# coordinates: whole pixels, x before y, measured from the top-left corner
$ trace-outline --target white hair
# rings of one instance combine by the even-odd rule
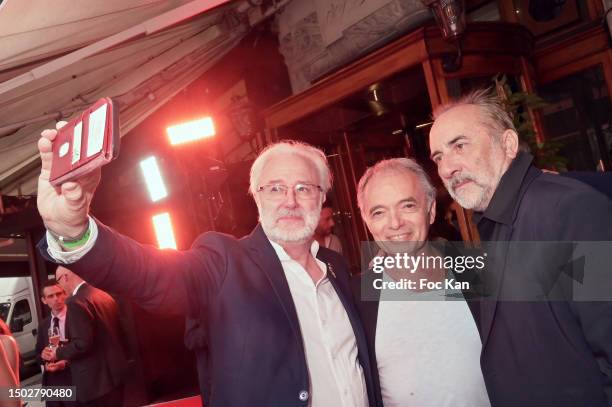
[[[331,189],[332,183],[332,176],[327,159],[323,151],[311,145],[302,142],[291,140],[287,140],[267,146],[259,155],[251,166],[249,191],[254,197],[258,187],[262,170],[269,159],[274,156],[281,155],[296,155],[304,158],[310,162],[316,167],[319,179],[319,184],[324,195]]]
[[[436,197],[436,190],[427,174],[419,164],[415,160],[408,158],[394,158],[380,161],[373,166],[368,168],[358,183],[357,194],[357,202],[363,218],[364,214],[364,190],[371,179],[376,175],[387,171],[408,172],[413,173],[417,178],[421,184],[427,199],[427,205],[430,206]]]

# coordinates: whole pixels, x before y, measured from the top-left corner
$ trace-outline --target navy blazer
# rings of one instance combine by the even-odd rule
[[[187,316],[200,321],[206,333],[206,346],[198,347],[197,352],[209,352],[205,357],[198,357],[198,371],[211,386],[200,391],[208,397],[212,406],[307,406],[310,393],[309,376],[301,331],[294,303],[279,258],[259,224],[249,236],[239,240],[231,236],[213,232],[204,233],[195,241],[190,250],[182,251],[159,250],[153,247],[142,245],[98,223],[99,233],[93,249],[69,268],[90,283],[105,290],[122,295],[146,308]],[[316,257],[328,265],[328,276],[344,307],[353,328],[358,348],[358,357],[364,372],[370,405],[375,406],[373,381],[365,336],[350,292],[347,263],[338,253],[321,247]]]

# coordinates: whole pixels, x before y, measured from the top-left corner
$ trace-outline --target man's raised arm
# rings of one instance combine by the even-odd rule
[[[197,296],[204,296],[217,288],[225,272],[223,246],[212,239],[200,239],[191,250],[184,252],[157,249],[151,246],[142,245],[93,220],[89,215],[90,204],[100,179],[100,168],[74,181],[64,183],[59,187],[54,187],[49,181],[52,162],[52,143],[57,134],[57,130],[44,130],[38,144],[42,165],[38,186],[38,208],[48,233],[39,246],[44,256],[60,264],[70,264],[69,268],[96,287],[131,300],[148,309],[160,309],[173,314],[188,314],[198,306],[188,302],[189,294],[198,289]],[[58,128],[65,124],[58,122]]]

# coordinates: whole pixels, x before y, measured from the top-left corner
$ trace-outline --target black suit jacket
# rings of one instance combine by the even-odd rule
[[[76,388],[76,399],[81,402],[94,400],[108,393],[123,382],[127,364],[122,341],[117,304],[109,294],[85,283],[78,290],[76,294],[67,300],[67,306],[66,329],[68,344],[59,348],[56,353],[58,359],[67,359],[70,363],[73,384]]]
[[[483,342],[481,364],[492,406],[557,407],[589,406],[594,407],[612,406],[612,309],[611,294],[605,301],[587,301],[590,297],[574,300],[575,288],[595,293],[602,287],[612,287],[612,270],[607,262],[595,267],[565,269],[565,265],[580,266],[581,257],[574,263],[573,242],[607,241],[608,248],[612,248],[612,201],[585,184],[562,176],[543,173],[531,165],[531,157],[522,153],[516,158],[502,178],[487,210],[476,217],[482,241],[505,242],[491,247],[503,251],[503,262],[487,268],[491,297],[481,301],[477,321]],[[537,294],[532,297],[519,298],[526,293]],[[587,257],[586,266],[596,264]],[[576,271],[584,271],[585,275],[571,274]],[[570,281],[569,274],[581,282]]]
[[[49,344],[48,333],[52,318],[52,314],[42,320],[39,324],[39,328],[37,334],[37,338],[35,350],[36,352],[36,358],[39,365],[44,366],[45,362],[41,359],[41,354],[43,350]],[[55,372],[50,372],[44,371],[42,377],[42,386],[70,386],[72,382],[69,365],[66,369]]]
[[[376,405],[381,406],[383,405],[378,372],[378,368],[376,354],[376,345],[375,341],[380,295],[380,291],[374,291],[374,297],[369,300],[362,299],[362,286],[372,287],[375,276],[374,272],[369,271],[361,275],[356,275],[351,277],[351,289],[364,329],[369,351],[370,364],[376,373],[373,377],[376,393]]]
[[[199,359],[198,369],[210,384],[210,389],[202,389],[202,393],[210,396],[210,406],[307,406],[309,401],[303,396],[310,393],[309,377],[301,332],[295,306],[279,258],[259,225],[249,236],[239,240],[227,235],[211,232],[201,235],[188,251],[161,251],[153,247],[142,245],[99,224],[99,234],[92,250],[69,268],[90,282],[111,292],[123,295],[144,307],[187,316],[200,321],[207,335],[206,346],[197,347],[196,352],[207,352],[207,356]],[[358,348],[358,355],[365,377],[370,403],[374,405],[373,381],[365,336],[350,293],[347,264],[339,254],[321,247],[316,257],[328,265],[329,277],[344,307],[353,328]]]

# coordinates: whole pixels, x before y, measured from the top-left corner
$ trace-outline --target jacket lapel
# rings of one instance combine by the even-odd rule
[[[278,299],[282,306],[297,340],[304,353],[302,336],[295,306],[281,263],[274,249],[267,238],[260,224],[259,223],[250,236],[245,238],[245,242],[254,261],[262,271],[269,281]]]
[[[493,277],[488,286],[491,291],[491,296],[482,300],[480,312],[483,348],[486,344],[492,327],[500,293],[504,288],[503,282],[505,270],[508,263],[508,254],[511,250],[514,227],[521,201],[530,185],[542,172],[530,165],[534,157],[522,154],[513,163],[500,182],[498,188],[502,197],[506,195],[513,197],[509,203],[497,198],[498,190],[494,195],[491,203],[478,223],[478,229],[481,237],[485,237],[493,244],[487,249],[494,254],[496,261],[488,271]]]
[[[486,288],[490,295],[480,300],[480,309],[481,337],[484,349],[490,334],[498,302],[504,274],[508,251],[509,242],[507,241],[511,235],[512,228],[509,225],[501,234],[498,240],[494,242],[492,247],[490,246],[488,251],[495,251],[494,257],[497,261],[489,266],[491,270],[487,270],[490,280],[486,282],[487,288]]]

